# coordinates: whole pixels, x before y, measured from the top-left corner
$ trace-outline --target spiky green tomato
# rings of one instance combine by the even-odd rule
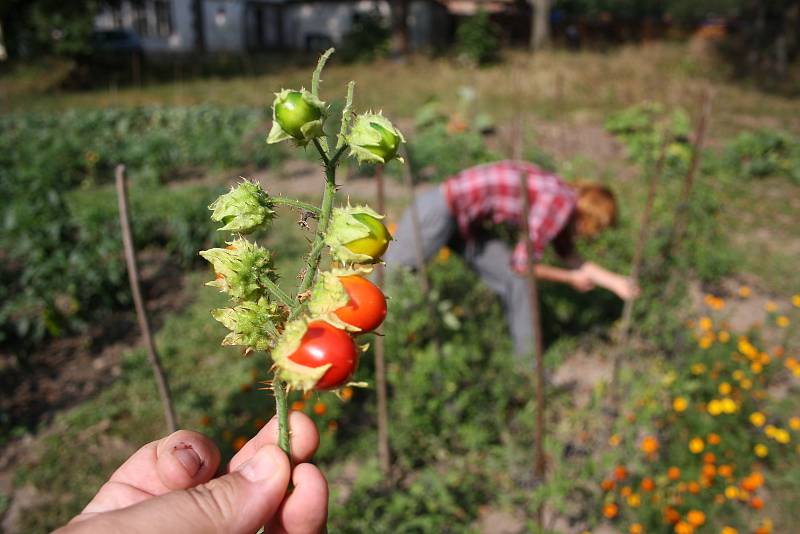
[[[363,213],[357,213],[352,216],[367,227],[369,232],[367,236],[345,243],[344,246],[352,252],[356,254],[363,254],[369,256],[374,260],[380,259],[388,248],[391,237],[385,225],[378,219],[370,215]]]
[[[391,131],[379,124],[374,122],[369,125],[380,133],[380,139],[378,143],[364,146],[368,151],[387,162],[396,156],[400,142],[400,138],[395,132]]]
[[[275,104],[275,119],[286,133],[297,139],[303,139],[304,135],[301,129],[305,124],[318,120],[322,117],[321,109],[312,105],[305,99],[300,91],[289,91],[284,98],[277,100]]]

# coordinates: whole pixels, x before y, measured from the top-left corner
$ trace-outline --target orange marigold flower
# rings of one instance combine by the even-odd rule
[[[674,530],[675,534],[693,534],[694,530],[693,526],[687,522],[680,521],[675,525]]]
[[[627,497],[627,501],[629,506],[633,508],[637,508],[639,507],[641,503],[641,499],[639,495],[635,493],[633,493]]]
[[[733,468],[731,465],[727,464],[723,464],[718,467],[718,474],[723,477],[726,478],[731,478],[733,475]]]
[[[706,517],[703,511],[697,510],[690,510],[687,514],[687,522],[691,524],[692,526],[697,527],[701,526],[705,523]]]
[[[642,525],[638,523],[633,523],[629,528],[629,534],[643,534],[644,530],[643,526]]]
[[[741,286],[738,291],[740,297],[745,298],[749,297],[751,294],[751,288],[747,286]]]
[[[702,473],[704,477],[708,478],[712,478],[715,476],[716,472],[716,467],[712,464],[704,464],[702,468]]]
[[[325,414],[327,410],[325,403],[321,402],[317,402],[314,406],[313,410],[315,414],[321,416]]]
[[[655,484],[652,478],[647,477],[642,480],[641,485],[641,489],[646,492],[650,492],[651,491],[655,488]]]
[[[790,322],[789,316],[781,315],[776,318],[776,322],[777,326],[781,328],[785,328],[789,326]]]
[[[670,524],[674,524],[680,522],[680,516],[679,512],[675,509],[671,507],[665,507],[663,513],[664,521]]]
[[[612,519],[617,516],[619,510],[617,504],[613,503],[608,503],[604,505],[603,510],[603,516],[609,519]]]
[[[700,485],[695,481],[690,481],[687,486],[689,493],[694,494],[695,494],[699,493],[700,489]]]
[[[707,464],[712,464],[716,462],[716,457],[713,452],[708,452],[704,454],[703,461],[703,462]]]
[[[668,479],[674,481],[679,479],[681,475],[681,472],[679,468],[675,466],[673,466],[668,469],[667,474]]]
[[[760,497],[756,496],[757,497],[753,497],[750,501],[750,505],[753,509],[757,510],[761,510],[762,509],[764,504],[762,499]]]
[[[299,401],[294,401],[291,406],[291,410],[296,411],[302,411],[305,407],[305,402],[298,400]]]
[[[738,530],[732,527],[728,526],[724,526],[720,532],[720,534],[738,534]]]
[[[603,491],[607,492],[612,490],[615,486],[615,482],[609,479],[605,479],[601,482],[600,486]]]
[[[755,455],[760,458],[763,458],[767,456],[769,451],[766,445],[760,443],[755,445],[754,450]]]
[[[796,431],[800,431],[800,417],[793,417],[789,419],[789,427]]]
[[[673,401],[672,405],[674,410],[677,412],[684,412],[688,406],[688,402],[686,398],[682,397],[676,397]]]
[[[627,497],[632,494],[633,490],[630,486],[624,486],[620,491],[620,495],[623,497]]]
[[[715,433],[709,433],[707,437],[707,441],[709,445],[718,445],[721,441],[721,439],[719,435]]]
[[[349,387],[342,388],[339,394],[340,398],[345,401],[349,401],[352,397],[354,392],[352,387],[347,386]]]
[[[642,451],[646,454],[654,454],[659,449],[659,444],[656,438],[651,436],[644,437],[640,446]]]
[[[627,471],[625,467],[623,466],[617,466],[614,470],[614,479],[618,481],[620,481],[624,480],[627,476]]]

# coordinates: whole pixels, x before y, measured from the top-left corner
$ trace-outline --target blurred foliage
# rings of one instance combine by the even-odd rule
[[[456,41],[455,46],[458,53],[461,57],[476,65],[484,65],[492,63],[499,59],[500,49],[500,32],[497,26],[491,21],[490,16],[486,11],[481,9],[475,14],[460,22],[456,30]]]
[[[772,176],[780,176],[788,178],[796,184],[800,184],[800,138],[787,133],[768,129],[743,132],[727,144],[724,154],[724,162],[727,166],[728,170],[733,176],[744,179],[762,178]]]
[[[152,244],[164,248],[171,260],[185,265],[195,260],[195,252],[211,233],[205,211],[216,192],[206,185],[175,190],[163,184],[181,173],[198,173],[254,163],[260,167],[281,157],[281,153],[263,148],[264,114],[253,109],[165,108],[68,112],[57,115],[24,114],[0,117],[0,192],[8,207],[3,213],[0,247],[3,251],[0,315],[0,340],[30,344],[85,324],[88,320],[128,301],[128,288],[122,256],[115,193],[101,185],[111,181],[115,164],[126,163],[131,183],[133,232],[140,249]]]
[[[337,50],[342,59],[347,62],[368,62],[384,56],[388,53],[391,33],[380,13],[376,11],[360,12],[353,15],[353,21],[350,29],[344,36]]]

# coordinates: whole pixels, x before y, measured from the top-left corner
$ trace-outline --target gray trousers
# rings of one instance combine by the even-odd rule
[[[530,298],[526,279],[514,273],[510,266],[512,251],[504,241],[496,238],[479,236],[466,242],[460,238],[455,219],[451,214],[441,187],[437,187],[417,196],[414,203],[419,217],[422,247],[425,260],[429,260],[442,246],[448,246],[455,252],[461,255],[468,266],[476,272],[487,286],[500,297],[506,316],[516,356],[530,355],[533,344]],[[388,270],[401,266],[414,269],[417,265],[411,209],[410,207],[404,214],[395,232],[394,239],[384,259]]]

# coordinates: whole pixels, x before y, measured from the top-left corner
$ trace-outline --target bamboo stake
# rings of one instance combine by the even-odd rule
[[[375,370],[377,399],[378,437],[378,448],[379,464],[385,480],[388,481],[391,474],[391,464],[389,439],[387,393],[385,363],[385,352],[384,337],[377,334],[374,338]],[[377,199],[377,211],[382,214],[385,212],[385,192],[383,170],[383,166],[378,166],[376,175]],[[380,264],[376,266],[376,281],[379,288],[383,288],[385,275],[384,266]]]
[[[128,213],[129,209],[124,165],[117,165],[115,173],[119,212],[123,244],[132,295],[139,325],[145,344],[149,360],[155,379],[161,400],[168,432],[173,433],[177,428],[175,413],[167,380],[165,375],[151,334],[149,321],[141,293],[137,263]]]
[[[423,294],[429,294],[430,284],[427,274],[424,253],[422,245],[421,225],[419,217],[419,213],[415,201],[415,192],[414,179],[411,167],[412,166],[410,152],[406,144],[402,144],[401,148],[405,162],[403,166],[404,181],[408,196],[411,200],[410,208],[414,241],[414,247],[417,264],[417,273],[419,280],[420,288]]]
[[[671,138],[671,132],[667,129],[661,144],[655,168],[650,176],[646,201],[640,224],[640,230],[633,257],[630,272],[630,277],[634,282],[638,282],[643,254],[649,235],[652,211],[656,195],[657,188],[662,176],[665,162],[667,149]],[[615,411],[619,401],[617,388],[619,377],[621,358],[621,354],[628,342],[630,326],[635,298],[631,298],[625,302],[620,326],[617,348],[614,354],[612,365],[612,374],[610,386],[610,403],[613,411]]]

